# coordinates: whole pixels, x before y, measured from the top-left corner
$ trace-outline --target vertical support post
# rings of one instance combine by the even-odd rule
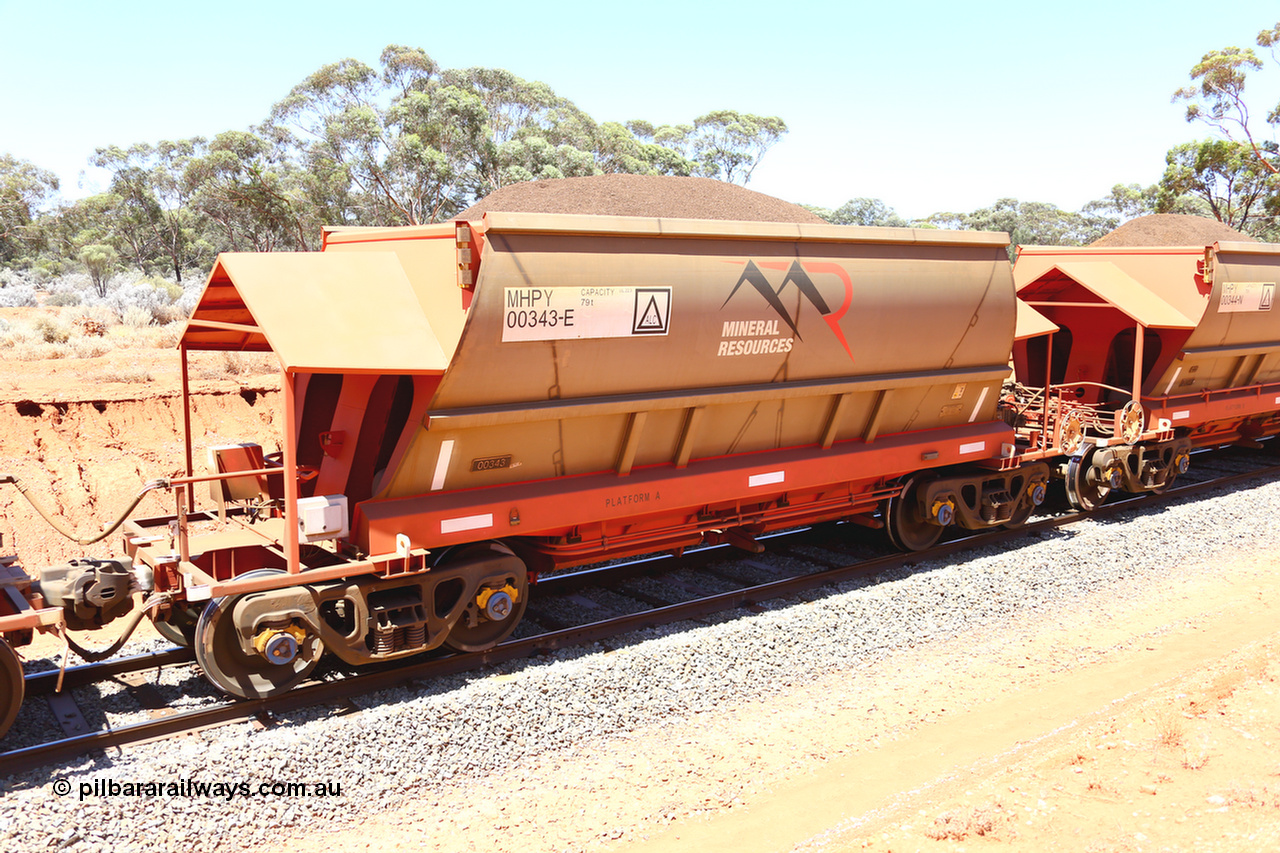
[[[1052,371],[1053,345],[1054,333],[1050,332],[1047,337],[1046,344],[1046,352],[1045,379],[1043,397],[1043,412],[1041,436],[1041,449],[1047,451],[1050,442],[1049,433],[1049,402]]]
[[[885,404],[891,392],[891,389],[883,389],[878,392],[867,424],[864,430],[863,439],[865,443],[872,443],[879,431],[883,414],[885,410]]]
[[[843,417],[853,397],[853,393],[845,393],[838,396],[830,408],[828,418],[820,440],[820,445],[823,450],[830,449],[833,445]]]
[[[1144,326],[1138,322],[1135,333],[1135,346],[1133,372],[1133,380],[1132,399],[1136,402],[1140,402],[1143,379],[1144,335]]]
[[[282,373],[282,386],[285,410],[283,422],[286,426],[283,438],[283,465],[285,509],[284,513],[285,529],[285,554],[287,562],[287,572],[296,574],[300,572],[298,516],[298,482],[296,449],[297,435],[294,425],[296,409],[295,398],[295,374],[285,369]]]
[[[188,522],[185,506],[189,499],[189,495],[194,491],[192,483],[180,483],[175,486],[178,549],[181,562],[185,563],[190,561],[190,556]]]
[[[193,477],[193,453],[191,427],[188,352],[186,345],[180,345],[181,368],[181,386],[185,451],[186,477]],[[188,512],[194,512],[194,489],[189,489],[187,494],[188,504],[187,508]]]
[[[696,406],[688,409],[680,438],[674,463],[676,468],[683,468],[687,467],[691,455],[698,426],[706,407]]]
[[[621,476],[628,476],[631,471],[638,448],[640,438],[647,416],[647,412],[633,412],[629,417],[625,436],[616,467],[617,473]]]

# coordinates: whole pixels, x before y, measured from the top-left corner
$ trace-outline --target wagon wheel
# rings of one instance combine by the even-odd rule
[[[24,697],[25,688],[22,668],[16,652],[7,641],[0,640],[0,738],[7,732],[16,718]]]
[[[943,527],[922,517],[919,512],[916,491],[921,484],[918,478],[912,476],[897,495],[888,499],[884,513],[886,528],[891,541],[898,549],[906,551],[917,551],[924,550],[935,544],[942,535]]]
[[[1091,462],[1097,448],[1091,447],[1084,454],[1071,457],[1066,469],[1065,484],[1068,501],[1073,508],[1084,511],[1093,511],[1105,502],[1112,487],[1093,470]]]
[[[167,621],[153,620],[153,625],[156,631],[165,639],[177,645],[184,647],[191,647],[194,639],[197,623],[202,611],[197,607],[189,607],[174,606]]]
[[[246,654],[240,645],[232,615],[235,604],[253,592],[223,597],[210,601],[201,614],[196,626],[193,644],[197,661],[208,680],[224,693],[243,698],[267,698],[285,693],[305,679],[316,666],[321,656],[322,646],[318,638],[309,637],[297,646],[296,655],[286,662],[275,663],[258,654]],[[242,575],[239,579],[281,574],[280,570],[264,569]]]
[[[480,586],[475,597],[469,602],[443,643],[446,648],[463,653],[484,651],[498,644],[510,636],[522,618],[528,602],[528,573],[520,562],[519,568],[509,572],[503,578],[488,580]],[[449,557],[455,559],[467,554],[474,554],[476,548],[511,554],[510,550],[497,542],[486,545],[465,547],[449,553]]]

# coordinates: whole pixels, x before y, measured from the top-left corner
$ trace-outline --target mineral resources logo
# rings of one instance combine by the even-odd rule
[[[790,352],[796,340],[803,340],[798,327],[804,304],[798,305],[794,317],[783,303],[782,294],[789,285],[794,285],[804,299],[820,314],[852,361],[852,351],[838,323],[851,307],[853,292],[848,272],[837,264],[828,262],[762,262],[758,264],[749,260],[729,295],[721,306],[723,310],[745,284],[749,284],[778,316],[779,320],[743,321],[727,321],[723,324],[722,337],[717,355],[724,356]],[[844,287],[844,300],[836,310],[831,309],[810,275],[837,275]],[[775,289],[766,276],[764,269],[785,272],[781,284]],[[779,321],[791,331],[792,337],[780,337]]]

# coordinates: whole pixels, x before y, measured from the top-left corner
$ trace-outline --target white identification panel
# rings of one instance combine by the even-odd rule
[[[504,289],[503,341],[538,341],[589,338],[612,338],[668,334],[671,308],[671,287],[569,287],[509,287]]]
[[[1221,287],[1218,311],[1224,313],[1270,311],[1275,294],[1276,283],[1272,282],[1223,282]]]

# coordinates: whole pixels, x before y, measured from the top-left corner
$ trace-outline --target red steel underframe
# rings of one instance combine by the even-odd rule
[[[516,537],[562,537],[578,533],[584,541],[582,550],[556,565],[571,565],[603,558],[602,547],[585,542],[603,531],[616,547],[626,547],[629,536],[638,544],[725,526],[733,519],[733,505],[756,506],[786,497],[784,504],[766,513],[744,513],[767,524],[774,512],[796,524],[808,516],[851,514],[852,508],[876,499],[867,494],[880,481],[919,470],[988,459],[1013,440],[1013,429],[999,421],[878,437],[870,444],[858,440],[839,444],[826,451],[811,447],[703,460],[680,470],[665,466],[634,470],[625,478],[612,472],[528,483],[364,502],[357,508],[355,529],[372,553],[394,552],[397,533],[405,535],[416,546],[439,548],[485,539]],[[705,507],[715,516],[700,527],[696,515]]]
[[[1149,397],[1142,400],[1151,420],[1168,419],[1173,429],[1194,428],[1200,432],[1192,434],[1192,443],[1215,444],[1224,431],[1210,428],[1222,427],[1229,433],[1242,419],[1263,415],[1275,415],[1280,409],[1280,383],[1267,384],[1173,396]],[[1203,441],[1197,441],[1197,436],[1203,436]]]

